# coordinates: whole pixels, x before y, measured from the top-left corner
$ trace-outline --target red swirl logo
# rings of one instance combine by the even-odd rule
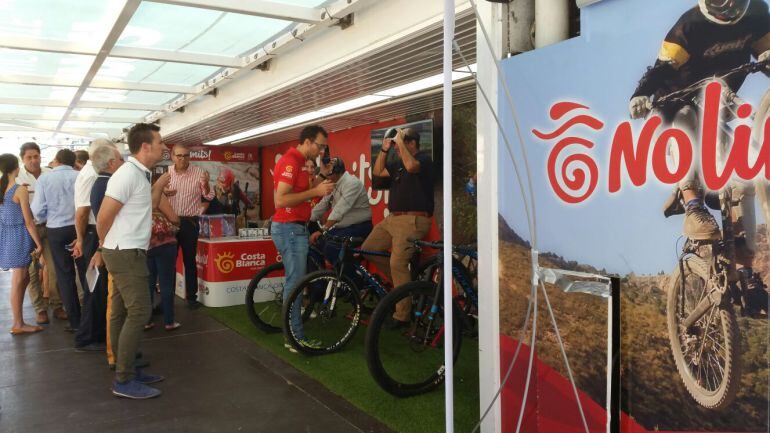
[[[563,201],[572,204],[577,204],[587,199],[594,191],[598,184],[599,172],[597,164],[593,157],[585,152],[593,148],[594,143],[589,140],[575,136],[568,136],[558,141],[549,154],[547,164],[548,179],[555,194]],[[579,114],[565,121],[554,131],[546,133],[533,129],[533,135],[544,141],[553,140],[563,135],[574,127],[582,125],[599,132],[604,127],[604,123],[592,116],[584,114]],[[588,110],[587,106],[572,102],[560,102],[553,105],[549,113],[551,120],[559,120],[571,112],[578,110]],[[565,151],[570,151],[567,156],[561,154]]]

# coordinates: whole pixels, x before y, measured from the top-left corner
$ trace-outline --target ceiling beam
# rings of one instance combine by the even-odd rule
[[[250,0],[246,1],[240,0],[148,0],[154,2],[174,5],[208,9],[231,13],[242,14],[289,21],[308,23],[316,23],[321,21],[321,16],[322,10],[306,7],[292,5],[278,2],[262,0]]]
[[[61,131],[62,127],[72,112],[78,105],[82,97],[105,61],[134,14],[139,7],[142,0],[126,0],[125,4],[104,41],[97,55],[94,59],[89,69],[80,86],[75,93],[57,126],[57,132]]]
[[[164,108],[162,105],[118,102],[90,101],[79,101],[76,108],[93,108],[116,109],[151,111],[156,111]],[[24,98],[0,97],[0,104],[17,105],[43,106],[52,107],[69,107],[70,101]]]
[[[91,88],[123,90],[133,90],[153,92],[172,93],[178,93],[187,94],[196,92],[195,86],[187,86],[166,84],[144,83],[128,82],[109,80],[98,80],[94,79],[91,84]],[[72,87],[79,87],[81,81],[56,77],[49,77],[34,75],[12,74],[0,74],[0,83],[49,86]]]
[[[141,48],[114,46],[109,55],[112,57],[169,62],[193,64],[221,67],[232,67],[237,68],[242,67],[244,63],[239,57],[235,57],[197,53]]]
[[[109,55],[113,57],[171,62],[196,64],[221,67],[241,67],[244,63],[239,57],[179,52],[149,48],[113,47]],[[100,48],[93,45],[29,37],[17,37],[0,38],[0,48],[69,54],[96,56],[100,53]]]

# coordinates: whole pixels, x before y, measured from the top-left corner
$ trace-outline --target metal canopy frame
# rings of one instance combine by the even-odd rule
[[[89,130],[63,128],[67,121],[76,120],[115,123],[117,128],[106,132],[114,133],[131,123],[142,121],[154,121],[209,93],[228,79],[250,70],[274,57],[281,47],[289,46],[315,33],[338,23],[342,18],[373,0],[338,0],[313,8],[266,0],[126,0],[104,40],[86,43],[20,36],[0,38],[0,48],[36,52],[82,55],[93,57],[87,72],[82,78],[17,74],[0,74],[0,84],[13,84],[77,88],[70,100],[58,100],[12,97],[0,97],[0,104],[48,107],[66,107],[64,114],[57,118],[53,115],[3,114],[0,118],[3,123],[49,131],[52,129],[38,128],[27,121],[34,120],[59,121],[54,133],[83,133]],[[175,51],[149,48],[116,46],[117,42],[142,2],[166,4],[290,21],[294,23],[289,28],[243,54],[236,56]],[[119,58],[218,67],[220,71],[193,86],[186,85],[95,79],[107,58]],[[84,101],[82,96],[90,89],[102,89],[168,93],[176,95],[164,104],[147,104],[130,102]],[[97,108],[150,111],[150,115],[143,118],[131,118],[119,116],[88,117],[72,115],[76,108]]]

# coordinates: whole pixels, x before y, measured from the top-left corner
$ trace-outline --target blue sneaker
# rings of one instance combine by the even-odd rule
[[[123,383],[117,381],[113,382],[113,386],[112,393],[119,397],[134,399],[147,399],[160,396],[162,392],[160,390],[150,387],[135,380],[131,380]]]
[[[156,375],[148,374],[144,373],[142,369],[136,367],[136,374],[134,380],[140,383],[147,385],[163,381],[164,377],[160,375]]]

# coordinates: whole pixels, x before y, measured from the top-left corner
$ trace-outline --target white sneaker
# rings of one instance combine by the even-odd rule
[[[298,352],[290,343],[286,342],[284,343],[284,347],[288,349],[291,353],[297,354]]]

